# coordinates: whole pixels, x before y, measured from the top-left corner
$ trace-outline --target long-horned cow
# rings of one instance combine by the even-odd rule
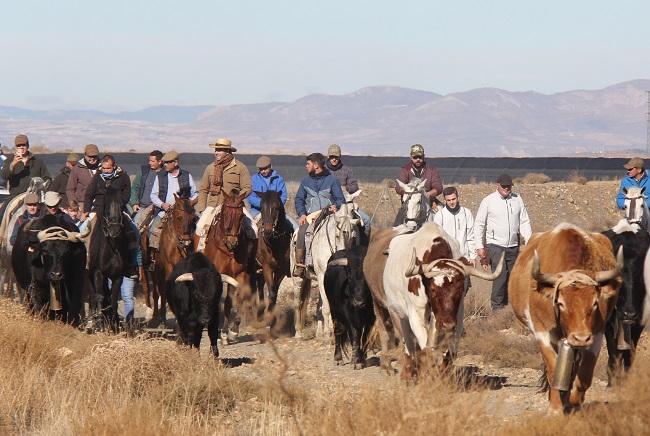
[[[590,233],[570,224],[562,223],[550,231],[534,234],[527,245],[517,259],[509,280],[509,298],[517,318],[531,330],[541,351],[550,388],[549,399],[549,412],[557,413],[578,408],[583,403],[585,394],[591,384],[594,368],[601,348],[605,323],[613,310],[621,280],[619,274],[623,264],[622,250],[614,257],[610,241],[602,234]]]
[[[466,276],[472,275],[492,281],[501,273],[502,260],[494,273],[487,273],[470,266],[466,260],[459,257],[459,250],[457,242],[437,225],[432,223],[425,223],[417,232],[398,235],[392,238],[388,247],[388,255],[382,274],[383,295],[377,299],[376,308],[388,312],[399,335],[403,338],[405,346],[405,365],[402,371],[402,377],[408,379],[417,374],[420,350],[432,350],[436,364],[448,363],[456,351],[459,337],[462,331],[464,283]],[[375,280],[369,280],[368,284],[377,288]],[[382,289],[374,289],[373,298],[378,292]],[[364,273],[370,267],[364,263]]]

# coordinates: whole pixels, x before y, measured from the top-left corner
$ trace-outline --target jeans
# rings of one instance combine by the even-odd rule
[[[132,322],[134,315],[134,289],[136,280],[124,276],[123,281],[121,288],[121,297],[124,303],[124,318],[125,322]]]
[[[493,311],[502,308],[508,304],[508,280],[513,267],[519,253],[519,247],[503,247],[491,244],[487,245],[488,256],[490,260],[492,273],[495,271],[501,256],[505,251],[505,257],[502,271],[500,275],[493,281],[491,297],[491,306]]]

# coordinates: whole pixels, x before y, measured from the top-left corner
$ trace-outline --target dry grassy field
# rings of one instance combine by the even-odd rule
[[[261,342],[245,328],[237,344],[220,347],[221,362],[211,360],[206,349],[199,352],[184,349],[169,340],[101,334],[87,335],[64,325],[32,319],[24,314],[23,308],[8,300],[0,301],[0,434],[109,435],[190,434],[593,434],[647,434],[650,411],[650,354],[647,336],[642,337],[636,365],[621,386],[606,389],[605,352],[600,357],[592,390],[588,391],[584,410],[569,416],[546,416],[546,394],[537,391],[541,360],[530,335],[515,320],[509,308],[496,314],[489,314],[489,285],[476,279],[466,298],[466,333],[462,339],[455,371],[448,375],[428,374],[417,385],[407,386],[378,368],[376,355],[370,354],[369,367],[355,372],[350,365],[334,366],[332,344],[311,338],[300,340],[285,337]],[[517,186],[530,212],[534,230],[545,230],[562,221],[570,221],[596,231],[603,229],[619,217],[612,201],[617,187],[615,182],[590,182],[585,184],[553,183]],[[387,202],[376,206],[384,186],[368,186],[359,203],[370,214],[376,209],[375,226],[386,226],[400,202],[391,190]],[[482,197],[495,187],[485,184],[459,186],[462,204],[475,211]],[[290,319],[295,282],[287,278],[280,291],[281,319]]]

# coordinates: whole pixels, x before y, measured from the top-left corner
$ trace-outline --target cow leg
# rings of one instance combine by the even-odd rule
[[[417,339],[411,329],[411,326],[408,318],[399,318],[400,324],[405,346],[404,361],[401,376],[402,380],[408,383],[415,381],[417,378],[417,368],[418,350]]]
[[[311,279],[304,278],[301,283],[298,294],[298,300],[297,309],[295,315],[295,338],[302,338],[303,336],[304,321],[306,316],[307,308],[309,302],[309,298],[311,289]]]
[[[361,335],[362,327],[357,325],[358,323],[351,322],[353,323],[349,323],[348,329],[352,346],[354,356],[353,357],[353,369],[363,369],[365,366],[365,356],[362,350],[361,343]]]
[[[382,307],[373,299],[373,304],[376,320],[377,320],[375,325],[378,330],[381,346],[380,367],[392,374],[391,359],[388,357],[390,334],[388,333],[393,331],[392,323],[388,311]]]
[[[606,324],[605,329],[605,335],[608,354],[608,366],[607,370],[608,380],[608,387],[614,386],[617,380],[620,375],[622,363],[622,356],[617,347],[617,329],[615,328],[616,324],[616,314],[614,313]]]
[[[198,350],[200,350],[200,345],[202,337],[203,330],[203,326],[200,322],[196,322],[193,327],[193,329],[192,346]]]
[[[219,333],[219,325],[218,316],[213,316],[209,323],[207,327],[211,345],[210,349],[212,356],[216,359],[219,355],[218,347]]]
[[[584,401],[585,394],[589,387],[591,386],[593,374],[598,356],[602,345],[602,334],[597,334],[594,338],[593,344],[588,348],[582,351],[582,355],[580,363],[573,386],[569,399],[569,411],[578,410]]]
[[[345,330],[344,326],[338,321],[334,319],[334,329],[335,343],[334,360],[337,365],[342,365],[342,344],[344,340]]]
[[[536,341],[541,351],[546,370],[546,374],[549,385],[549,405],[548,414],[558,414],[562,413],[564,409],[561,394],[559,390],[552,387],[553,376],[556,366],[557,354],[550,343],[548,332],[537,332],[536,336],[541,335],[545,336],[546,340],[537,339]]]

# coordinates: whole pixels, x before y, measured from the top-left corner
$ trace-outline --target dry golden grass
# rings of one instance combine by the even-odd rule
[[[522,177],[514,179],[515,184],[542,184],[550,182],[551,178],[547,175],[543,173],[538,173],[532,172],[534,173],[528,173]]]

